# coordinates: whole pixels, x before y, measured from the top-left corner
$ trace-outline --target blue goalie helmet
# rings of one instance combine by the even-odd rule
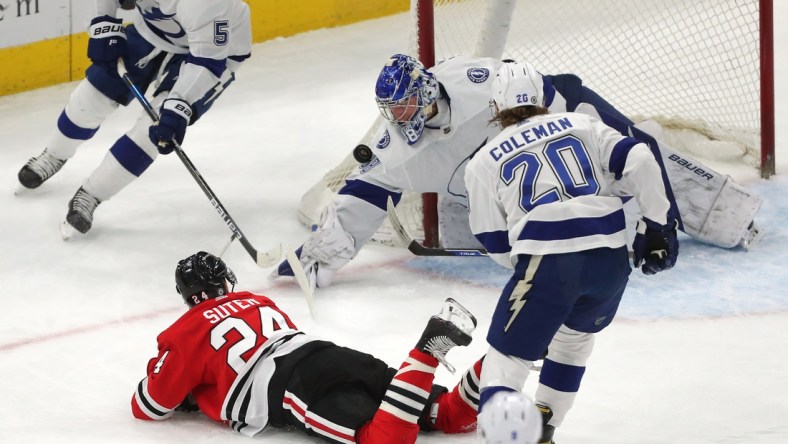
[[[188,306],[193,307],[204,301],[225,295],[229,292],[227,282],[234,286],[237,282],[235,275],[221,259],[209,253],[201,251],[179,262],[175,271],[176,289]]]
[[[396,54],[387,61],[378,77],[375,88],[376,100],[379,109],[384,118],[393,122],[398,123],[409,144],[415,143],[420,137],[424,128],[425,117],[423,110],[435,102],[439,94],[438,82],[432,74],[428,72],[418,60],[406,55]]]

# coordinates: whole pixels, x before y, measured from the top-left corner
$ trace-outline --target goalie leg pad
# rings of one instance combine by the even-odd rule
[[[751,191],[734,182],[728,177],[719,194],[713,203],[705,222],[697,235],[698,239],[726,248],[732,248],[740,245],[748,249],[753,247],[763,237],[763,230],[755,224],[754,219],[755,215],[762,205],[762,199]]]
[[[663,160],[683,223],[683,231],[698,240],[724,248],[731,248],[742,245],[748,248],[755,245],[762,235],[762,231],[754,222],[755,215],[762,205],[762,199],[751,191],[735,183],[730,177],[717,172],[685,154],[677,151],[660,140],[660,149]],[[658,135],[661,128],[655,122],[647,121],[635,125],[645,132]]]

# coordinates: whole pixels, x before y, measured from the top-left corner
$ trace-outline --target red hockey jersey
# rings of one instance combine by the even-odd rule
[[[171,416],[174,409],[191,393],[203,413],[214,420],[224,422],[246,435],[252,436],[262,430],[268,422],[268,383],[275,369],[274,358],[287,354],[313,339],[299,332],[288,316],[266,297],[246,292],[237,292],[203,302],[194,307],[158,336],[158,357],[149,360],[146,377],[139,384],[131,402],[132,412],[137,419],[160,420]]]

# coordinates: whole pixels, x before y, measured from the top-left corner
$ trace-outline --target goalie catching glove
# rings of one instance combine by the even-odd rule
[[[671,268],[676,264],[679,248],[679,244],[677,239],[676,222],[672,221],[665,225],[661,225],[646,218],[642,218],[637,224],[636,235],[633,244],[633,260],[635,267],[639,267],[645,275],[651,275]]]
[[[336,271],[352,259],[355,253],[355,245],[354,238],[344,230],[337,216],[335,204],[329,204],[322,213],[320,226],[313,232],[311,237],[296,252],[307,276],[315,276],[317,287],[326,288],[332,283]],[[293,276],[293,270],[286,259],[277,268],[271,275],[272,279],[281,276]],[[310,272],[314,269],[315,273]]]

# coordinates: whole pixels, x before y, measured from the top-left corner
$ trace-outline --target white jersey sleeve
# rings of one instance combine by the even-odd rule
[[[397,184],[397,180],[391,177],[381,165],[378,159],[373,159],[370,163],[361,165],[350,175],[346,179],[346,183],[340,190],[334,200],[337,216],[345,231],[353,237],[355,244],[355,255],[371,238],[387,217],[387,203],[389,196],[397,205],[402,193],[402,188]]]
[[[514,268],[510,256],[511,247],[509,243],[506,211],[502,206],[497,196],[495,178],[486,168],[487,164],[480,162],[469,164],[466,170],[465,179],[468,195],[470,212],[469,217],[470,228],[485,248],[491,258],[501,265],[507,268]]]
[[[592,127],[591,133],[596,139],[595,143],[599,148],[604,170],[618,180],[617,193],[634,197],[637,201],[643,216],[659,224],[666,224],[670,205],[666,195],[666,191],[661,170],[652,152],[648,146],[634,139],[621,136],[616,130],[604,124],[601,120],[590,117],[589,121]]]

